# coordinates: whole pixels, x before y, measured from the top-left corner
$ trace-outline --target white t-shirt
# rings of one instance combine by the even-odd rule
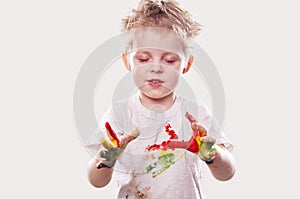
[[[149,199],[147,198],[156,199],[167,198],[176,199],[202,199],[200,182],[201,174],[201,164],[202,160],[196,155],[184,149],[179,149],[163,151],[146,151],[145,148],[149,145],[156,144],[160,144],[170,138],[165,129],[165,125],[170,124],[172,128],[176,133],[180,140],[188,140],[192,135],[190,123],[185,117],[185,113],[188,112],[194,116],[208,131],[208,135],[213,136],[216,140],[216,144],[224,144],[230,151],[232,148],[232,144],[226,137],[213,118],[211,113],[203,103],[194,102],[182,97],[178,96],[171,108],[166,111],[162,111],[161,107],[157,105],[150,110],[144,107],[141,103],[137,94],[126,101],[121,101],[114,104],[105,114],[99,124],[100,130],[89,140],[88,144],[97,144],[102,137],[106,137],[104,126],[105,122],[109,122],[114,130],[121,136],[125,133],[137,128],[142,132],[138,138],[130,143],[119,158],[115,165],[114,170],[117,175],[118,181],[118,198],[125,198],[134,199],[138,198]]]

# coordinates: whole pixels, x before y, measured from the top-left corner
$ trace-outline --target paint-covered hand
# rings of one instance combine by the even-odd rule
[[[213,147],[216,141],[215,138],[211,137],[212,136],[207,135],[207,130],[200,124],[198,122],[191,114],[187,112],[185,116],[190,121],[193,134],[189,141],[189,146],[188,144],[187,150],[199,155],[200,158],[204,161],[210,161],[214,159],[216,155],[216,148]]]
[[[120,155],[125,149],[128,144],[135,139],[140,135],[140,131],[137,128],[128,134],[127,134],[121,139],[119,139],[115,132],[113,130],[108,122],[106,122],[105,126],[106,130],[109,140],[108,140],[104,138],[101,139],[100,142],[104,148],[104,149],[100,150],[99,152],[99,156],[100,156],[102,160],[97,164],[97,168],[108,167],[112,168],[115,164],[117,159]]]
[[[204,161],[209,161],[214,159],[216,155],[216,148],[214,148],[215,140],[214,138],[208,135],[206,129],[200,124],[198,122],[190,113],[186,112],[186,117],[190,122],[193,133],[190,139],[186,141],[182,141],[178,140],[178,136],[175,132],[175,131],[170,129],[172,125],[168,124],[165,126],[166,130],[166,131],[170,137],[170,139],[162,142],[161,144],[156,144],[148,145],[146,148],[147,151],[156,150],[163,150],[165,151],[169,149],[173,150],[176,149],[185,149],[195,154],[199,155],[200,158]]]

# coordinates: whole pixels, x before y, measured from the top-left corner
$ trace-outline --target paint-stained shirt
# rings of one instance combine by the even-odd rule
[[[182,199],[202,199],[202,191],[200,183],[202,161],[199,156],[184,149],[166,150],[158,150],[150,151],[146,150],[147,146],[155,144],[159,144],[170,139],[170,135],[166,131],[167,124],[175,131],[178,136],[178,140],[182,140],[186,141],[190,139],[193,133],[191,129],[191,124],[185,117],[185,113],[188,112],[194,116],[207,130],[208,135],[212,136],[216,140],[216,144],[222,144],[230,150],[232,149],[232,145],[223,132],[212,115],[211,111],[201,102],[194,102],[178,95],[175,101],[171,108],[165,111],[161,106],[155,105],[149,110],[141,104],[139,97],[136,94],[127,101],[115,102],[105,114],[99,124],[100,130],[95,133],[93,137],[89,140],[88,144],[98,143],[101,138],[106,136],[104,125],[108,121],[120,137],[136,128],[140,130],[141,134],[138,138],[130,143],[118,159],[114,168],[115,175],[117,173],[118,189],[117,198],[140,199],[159,199],[163,198]]]

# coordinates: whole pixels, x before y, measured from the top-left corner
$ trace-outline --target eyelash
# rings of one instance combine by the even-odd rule
[[[139,58],[138,61],[142,63],[144,63],[148,61],[150,59],[147,58],[143,59]]]
[[[172,64],[176,62],[178,60],[169,59],[171,60],[167,59],[162,59],[163,62],[168,64]],[[138,61],[142,63],[148,62],[150,59],[151,58],[138,58]]]
[[[171,60],[165,59],[162,60],[168,64],[172,64],[176,62],[176,60],[173,60],[169,59]]]

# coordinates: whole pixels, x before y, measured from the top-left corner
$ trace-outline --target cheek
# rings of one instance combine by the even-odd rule
[[[170,78],[170,82],[172,86],[172,87],[176,87],[179,82],[179,75],[175,75],[177,76],[173,76],[171,80]]]
[[[167,80],[168,78],[168,80],[166,85],[165,85],[168,90],[174,91],[177,86],[179,82],[179,76],[178,74],[174,74],[169,76],[168,76]]]
[[[143,81],[143,72],[140,70],[136,70],[132,71],[132,77],[136,86],[138,87],[142,86],[144,82]]]
[[[168,75],[168,79],[170,83],[175,84],[177,84],[179,80],[180,76],[180,71],[179,71],[180,69],[177,70],[169,68],[166,68],[166,71]]]

